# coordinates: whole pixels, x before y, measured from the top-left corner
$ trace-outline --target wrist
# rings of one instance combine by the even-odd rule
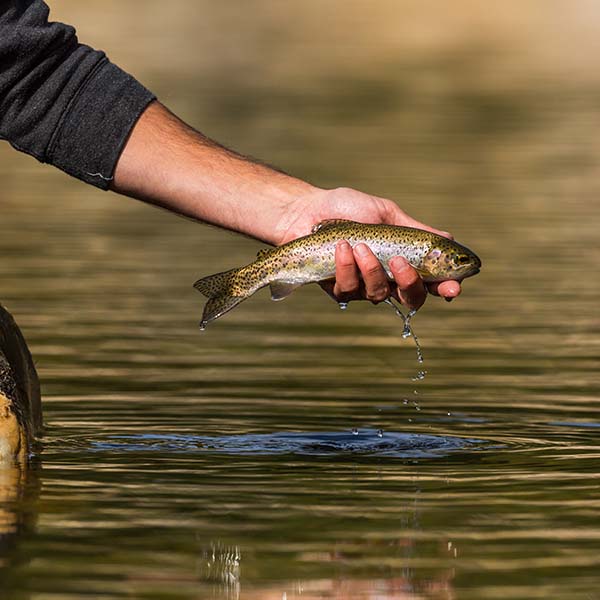
[[[198,177],[198,185],[194,194],[196,199],[194,212],[197,219],[228,229],[232,230],[273,245],[279,245],[287,241],[286,235],[291,223],[298,215],[302,215],[310,204],[310,200],[318,189],[306,182],[262,165],[237,157],[229,176],[222,169],[223,185],[205,187],[202,183],[203,176]]]
[[[284,175],[285,179],[274,180],[269,183],[264,191],[265,195],[261,208],[261,200],[257,204],[262,212],[247,223],[250,229],[256,228],[256,231],[245,231],[247,234],[277,246],[296,238],[309,233],[313,224],[311,216],[319,202],[318,199],[321,192],[325,191],[302,180]]]

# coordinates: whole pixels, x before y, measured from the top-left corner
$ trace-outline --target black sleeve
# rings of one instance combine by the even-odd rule
[[[8,140],[15,149],[31,154],[40,161],[49,163],[80,179],[103,189],[107,189],[120,153],[134,124],[154,96],[132,77],[110,62],[104,53],[79,43],[74,29],[66,24],[48,22],[49,8],[42,0],[0,0],[0,138]]]

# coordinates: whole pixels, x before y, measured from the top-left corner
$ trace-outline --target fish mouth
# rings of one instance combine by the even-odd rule
[[[471,269],[470,269],[465,273],[460,276],[461,277],[454,279],[460,283],[465,279],[476,275],[480,272],[480,268],[479,267],[475,267]]]

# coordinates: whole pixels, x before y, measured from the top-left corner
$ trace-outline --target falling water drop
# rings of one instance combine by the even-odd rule
[[[427,371],[426,370],[422,370],[417,372],[416,376],[412,378],[412,381],[419,381],[424,379],[427,373]]]
[[[403,330],[401,335],[404,340],[411,336],[415,342],[418,362],[421,364],[424,362],[424,358],[419,341],[414,331],[411,326],[411,320],[417,312],[416,310],[410,310],[406,316],[404,314],[393,301],[390,297],[384,301],[393,308],[397,316],[403,319],[404,325]]]

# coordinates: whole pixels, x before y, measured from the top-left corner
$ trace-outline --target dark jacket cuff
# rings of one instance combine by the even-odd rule
[[[50,142],[45,160],[77,178],[102,189],[108,189],[119,157],[133,127],[142,113],[155,96],[131,76],[105,58],[99,62],[78,91],[63,114]]]

